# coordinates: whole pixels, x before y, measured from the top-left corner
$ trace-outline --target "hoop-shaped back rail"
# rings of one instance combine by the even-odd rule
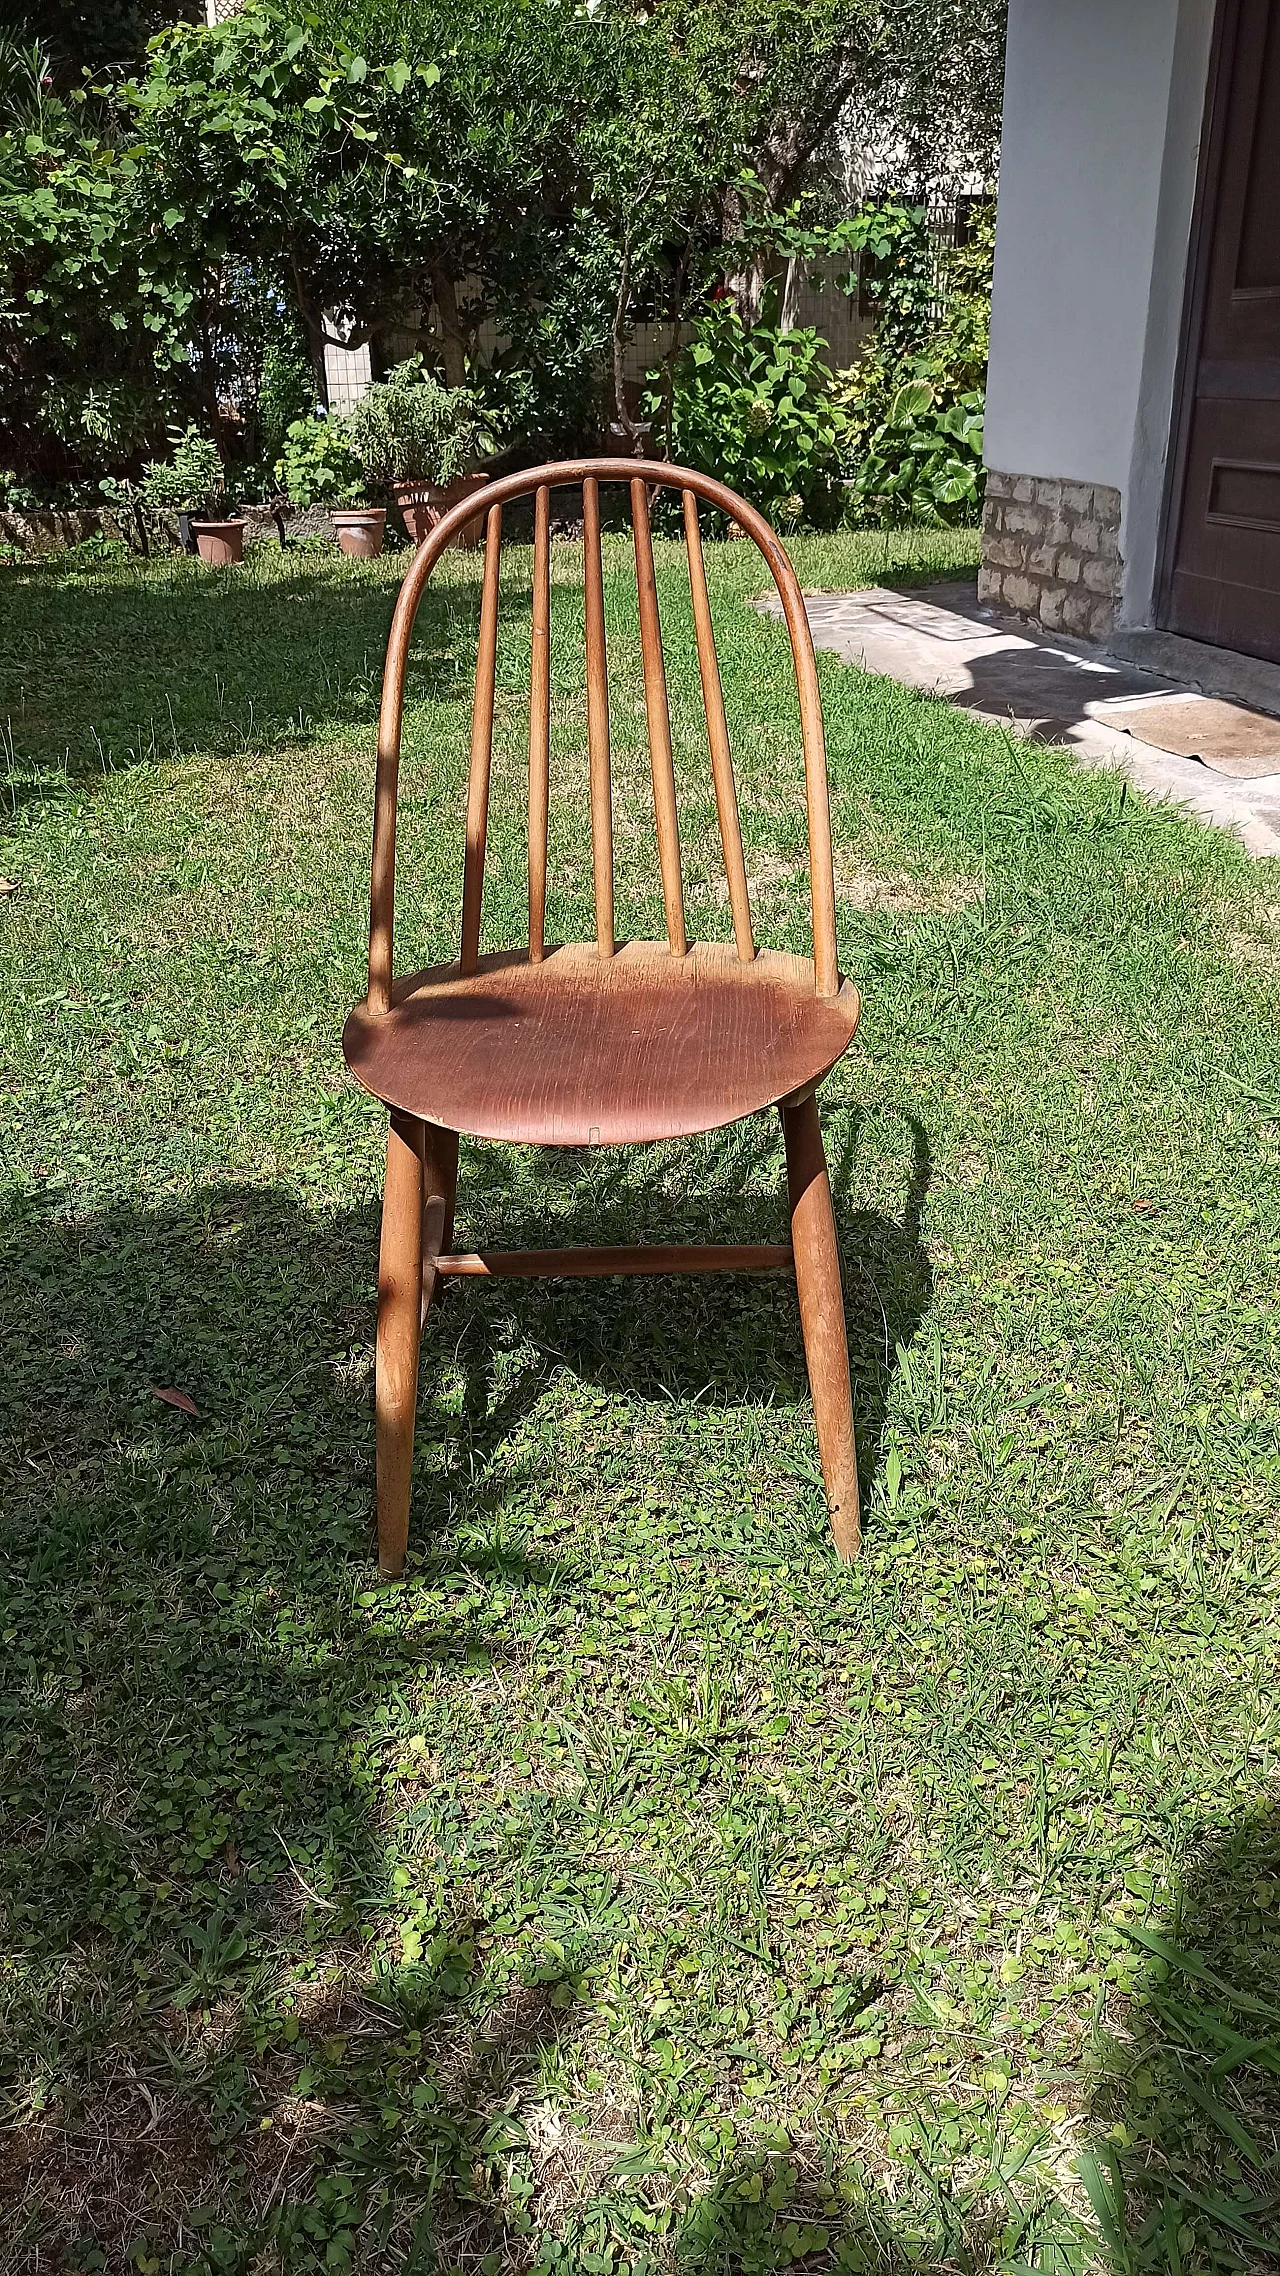
[[[649,460],[599,458],[559,462],[505,476],[451,508],[419,547],[400,591],[391,627],[380,708],[371,883],[368,1008],[376,1014],[390,1009],[392,988],[396,812],[404,691],[409,643],[421,596],[443,550],[482,511],[486,533],[468,788],[460,961],[463,974],[477,970],[494,713],[502,508],[531,493],[535,498],[529,748],[529,957],[535,963],[544,956],[549,788],[550,706],[549,494],[553,488],[582,487],[584,515],[584,595],[590,802],[597,947],[604,958],[614,954],[612,803],[599,501],[600,482],[623,484],[630,493],[658,850],[669,946],[675,956],[687,952],[671,736],[647,497],[655,486],[681,491],[702,692],[720,831],[738,956],[749,963],[755,952],[733,771],[697,513],[699,500],[723,512],[754,541],[774,578],[790,639],[796,679],[805,770],[815,984],[818,995],[833,998],[839,990],[830,817],[824,736],[813,644],[798,582],[786,552],[764,516],[726,486],[696,471]]]

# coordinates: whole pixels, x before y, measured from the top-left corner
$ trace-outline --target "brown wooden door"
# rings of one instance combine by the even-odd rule
[[[1196,226],[1193,235],[1180,406],[1173,454],[1170,519],[1159,611],[1160,623],[1187,636],[1280,661],[1280,0],[1222,0],[1210,82]]]

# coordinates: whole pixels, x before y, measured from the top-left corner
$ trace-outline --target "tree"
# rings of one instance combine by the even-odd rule
[[[849,95],[838,128],[844,151],[847,191],[860,200],[874,193],[920,197],[944,181],[976,175],[986,189],[993,187],[998,169],[1008,0],[888,0],[879,10],[877,35]]]
[[[154,244],[150,259],[203,290],[203,273],[231,253],[277,270],[293,296],[318,362],[327,337],[356,343],[416,323],[433,308],[440,321],[446,370],[456,378],[478,324],[518,275],[538,284],[555,242],[571,229],[582,173],[565,123],[590,101],[590,44],[565,0],[487,0],[460,8],[411,4],[403,9],[323,8],[300,23],[278,4],[255,7],[210,31],[171,30],[152,45],[147,73],[122,85],[116,99],[149,156]],[[481,294],[459,302],[459,287],[477,278]]]
[[[183,364],[190,297],[179,282],[162,280],[147,268],[135,229],[140,161],[100,134],[83,101],[67,103],[53,92],[48,56],[37,41],[28,48],[9,41],[0,48],[0,426],[9,463],[57,469],[82,445],[106,463],[137,450],[151,432],[167,381]]]
[[[281,263],[318,361],[327,335],[352,343],[433,323],[447,377],[461,379],[483,321],[493,318],[525,358],[569,336],[584,367],[623,335],[634,302],[679,299],[696,251],[718,244],[729,214],[741,225],[744,174],[774,194],[754,169],[786,142],[791,158],[776,178],[791,183],[800,163],[794,121],[818,100],[818,84],[870,0],[605,1],[594,11],[565,0],[324,0],[304,24],[276,0],[266,0],[209,33],[178,27],[153,43],[148,70],[118,96],[147,148],[156,210],[156,252],[202,298],[201,270],[232,250],[258,263]]]
[[[827,165],[833,127],[853,88],[899,69],[929,12],[924,0],[257,0],[219,26],[169,20],[136,68],[110,69],[77,95],[36,88],[37,121],[13,116],[0,140],[0,252],[13,278],[0,356],[0,415],[28,453],[54,430],[76,385],[133,390],[150,420],[198,411],[231,449],[254,447],[243,412],[270,327],[294,311],[321,387],[325,344],[371,342],[386,361],[424,345],[452,383],[474,368],[485,323],[505,342],[499,375],[526,426],[559,440],[586,423],[601,363],[612,358],[617,418],[628,428],[621,349],[637,314],[683,319],[727,276],[750,314],[769,252],[812,252],[840,214]],[[119,0],[122,17],[182,17],[189,0]],[[958,18],[959,0],[931,0],[934,16]]]

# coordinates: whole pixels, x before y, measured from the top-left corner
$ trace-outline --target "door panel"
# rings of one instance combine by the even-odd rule
[[[1206,126],[1195,259],[1189,285],[1181,429],[1172,460],[1173,501],[1159,621],[1179,633],[1280,661],[1280,0],[1222,0],[1218,52]]]

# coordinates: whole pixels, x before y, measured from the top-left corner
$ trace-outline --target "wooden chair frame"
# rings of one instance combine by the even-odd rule
[[[722,1270],[794,1269],[822,1468],[837,1553],[850,1560],[859,1548],[858,1479],[838,1246],[816,1099],[817,1084],[851,1041],[858,1014],[857,993],[839,975],[825,745],[813,645],[796,576],[781,543],[761,514],[718,481],[662,462],[597,458],[550,464],[493,481],[483,495],[486,530],[466,815],[460,953],[455,964],[396,983],[393,978],[396,813],[404,689],[410,638],[422,593],[442,552],[477,514],[474,494],[447,513],[418,549],[400,592],[390,632],[380,713],[374,817],[367,997],[349,1018],[343,1044],[355,1075],[390,1106],[380,1258],[376,1369],[378,1541],[380,1570],[391,1577],[402,1571],[407,1539],[420,1335],[442,1280],[493,1275],[601,1275]],[[528,1004],[559,957],[598,974],[637,970],[635,1002],[654,999],[675,970],[697,970],[700,984],[733,983],[723,1001],[738,1003],[750,978],[807,1014],[814,1033],[800,1083],[729,1109],[691,1098],[660,1127],[622,1105],[604,1142],[617,1143],[718,1126],[773,1100],[783,1122],[791,1216],[790,1244],[454,1252],[453,1221],[460,1133],[404,1087],[412,1038],[389,1044],[405,1009],[466,1007],[468,987],[520,982]],[[781,599],[796,675],[805,770],[813,944],[813,962],[757,951],[698,518],[699,500],[726,514],[761,550]],[[599,504],[600,482],[624,484],[630,493],[654,807],[667,941],[620,948],[615,939],[609,722]],[[545,941],[550,730],[550,490],[582,486],[587,729],[596,939],[593,949],[553,950]],[[691,947],[686,934],[672,749],[649,517],[649,491],[656,486],[680,490],[709,750],[734,934],[734,950]],[[535,497],[529,749],[529,941],[520,952],[480,956],[481,910],[493,732],[502,508],[528,493]]]

